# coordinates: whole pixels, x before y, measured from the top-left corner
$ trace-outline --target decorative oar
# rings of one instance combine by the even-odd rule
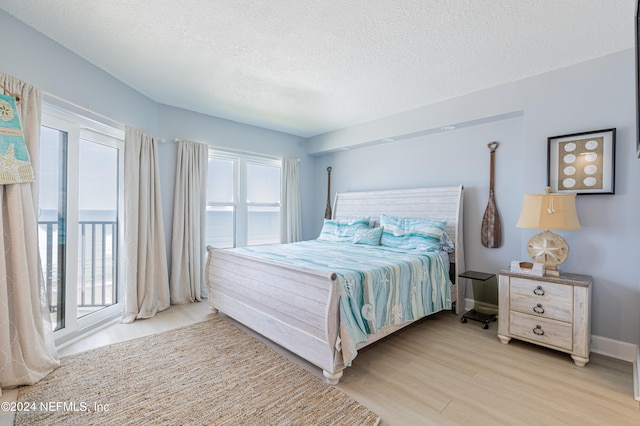
[[[484,213],[481,229],[481,241],[483,246],[490,248],[496,248],[501,246],[502,242],[502,232],[500,216],[496,205],[494,193],[494,182],[495,152],[499,145],[499,143],[494,141],[488,144],[488,147],[490,151],[490,187],[488,204]]]
[[[327,219],[331,219],[332,215],[332,212],[330,198],[330,179],[332,168],[333,167],[327,167],[328,179],[327,200],[326,206],[325,213],[324,217]]]

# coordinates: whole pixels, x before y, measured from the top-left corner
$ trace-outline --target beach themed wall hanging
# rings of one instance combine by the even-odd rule
[[[15,97],[2,94],[0,94],[0,184],[5,184],[26,183],[34,181],[34,176],[27,148],[25,142],[19,115],[17,110]]]

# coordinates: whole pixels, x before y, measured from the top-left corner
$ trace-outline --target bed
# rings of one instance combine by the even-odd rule
[[[430,314],[455,307],[456,313],[460,313],[464,303],[464,286],[459,281],[457,272],[464,271],[464,256],[462,218],[463,186],[450,186],[412,189],[336,193],[332,220],[336,223],[362,217],[370,217],[373,222],[395,218],[411,218],[417,220],[442,221],[443,229],[451,240],[454,250],[443,259],[443,252],[415,254],[406,261],[409,266],[389,265],[390,274],[382,273],[385,284],[389,282],[388,278],[407,274],[394,271],[424,268],[425,262],[437,266],[438,270],[446,263],[447,287],[433,283],[425,293],[424,302],[414,303],[410,314],[389,311],[385,314],[389,321],[379,320],[380,315],[369,311],[367,305],[353,315],[347,308],[353,294],[350,277],[370,277],[374,273],[353,271],[339,248],[366,252],[372,258],[393,260],[397,253],[377,254],[385,247],[361,246],[323,241],[313,241],[273,246],[269,254],[261,253],[267,248],[219,249],[208,246],[205,276],[208,293],[208,302],[215,312],[220,311],[281,346],[320,368],[329,384],[336,384],[357,354],[358,350]],[[309,245],[311,250],[324,250],[333,253],[333,261],[323,261],[314,254],[306,255],[309,261],[300,265],[290,259],[298,256],[285,251],[290,249],[307,250]],[[348,322],[350,317],[360,313],[366,318],[356,325]],[[411,282],[428,280],[424,271],[421,278],[410,278]],[[441,272],[430,272],[439,284]],[[353,334],[356,326],[367,332]],[[414,298],[416,290],[415,283],[411,291]],[[355,259],[351,264],[361,262]]]

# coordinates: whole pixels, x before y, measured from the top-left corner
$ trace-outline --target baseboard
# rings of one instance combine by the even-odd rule
[[[56,339],[54,343],[57,350],[61,349],[87,337],[87,336],[107,327],[119,322],[121,318],[121,313],[115,313],[91,325],[69,335]]]
[[[638,371],[640,362],[640,349],[637,345],[604,337],[595,335],[591,335],[591,352],[628,362],[634,363],[634,373],[636,376],[640,376]],[[466,312],[474,308],[474,300],[466,298],[464,306]],[[637,378],[635,382],[636,393],[640,395],[639,385]]]
[[[465,298],[464,302],[464,310],[465,312],[470,310],[474,308],[475,304],[475,301],[472,299]]]
[[[634,393],[635,399],[636,401],[640,401],[640,346],[637,351],[636,361],[634,363]]]
[[[617,359],[632,363],[636,363],[637,359],[638,345],[612,339],[596,335],[592,335],[591,346],[591,352]]]

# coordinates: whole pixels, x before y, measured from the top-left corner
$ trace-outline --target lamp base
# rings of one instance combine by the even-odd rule
[[[560,275],[560,271],[556,269],[545,269],[545,275],[548,276],[558,276]]]
[[[545,268],[545,275],[560,276],[556,266],[565,262],[569,252],[569,247],[567,243],[561,236],[549,231],[544,231],[533,236],[529,241],[527,246],[528,252],[534,262],[543,263]]]

